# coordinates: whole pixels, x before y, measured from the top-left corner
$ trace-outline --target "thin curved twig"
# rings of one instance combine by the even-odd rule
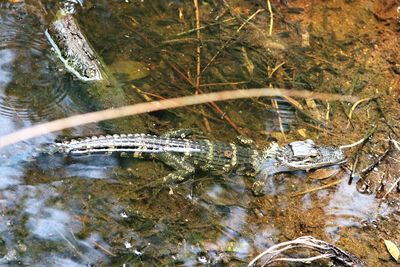
[[[350,126],[352,117],[354,111],[358,105],[364,102],[368,102],[374,99],[375,98],[366,98],[362,99],[354,103],[349,112],[347,118],[348,116],[348,125],[347,123],[346,128],[348,128]]]
[[[49,133],[58,131],[69,128],[91,123],[114,119],[127,116],[140,114],[180,107],[207,103],[213,101],[218,101],[238,99],[266,96],[288,96],[303,98],[313,98],[322,100],[356,102],[358,98],[354,96],[349,96],[336,94],[320,93],[312,92],[304,90],[293,90],[277,88],[260,88],[256,89],[230,90],[205,94],[201,94],[174,98],[137,104],[111,109],[104,110],[77,115],[45,123],[40,124],[17,131],[0,137],[0,148]]]
[[[362,144],[368,140],[375,132],[376,128],[377,130],[377,125],[375,122],[366,133],[363,138],[353,143],[347,145],[343,145],[338,148],[342,149],[346,149],[349,148]]]

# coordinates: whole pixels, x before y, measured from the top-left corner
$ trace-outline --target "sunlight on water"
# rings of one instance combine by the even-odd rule
[[[50,208],[39,209],[39,214],[32,214],[27,223],[27,227],[32,233],[38,237],[43,239],[56,240],[60,241],[66,238],[65,236],[69,236],[69,230],[71,227],[71,215],[66,212]]]
[[[18,172],[13,165],[13,167],[0,167],[2,174],[0,177],[0,189],[4,190],[5,189],[9,187],[14,186],[21,183],[22,182],[20,177],[22,173],[18,173]]]

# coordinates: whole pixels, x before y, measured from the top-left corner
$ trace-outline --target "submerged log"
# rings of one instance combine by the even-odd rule
[[[132,104],[131,102],[143,102],[143,99],[138,95],[129,95],[129,102],[127,96],[115,78],[94,50],[80,29],[73,15],[61,9],[49,26],[45,33],[50,43],[60,59],[64,64],[67,70],[81,81],[80,91],[74,93],[87,99],[92,110],[107,109]],[[123,132],[146,132],[147,127],[142,119],[137,116],[117,119],[107,123],[106,128],[110,128],[114,131]]]

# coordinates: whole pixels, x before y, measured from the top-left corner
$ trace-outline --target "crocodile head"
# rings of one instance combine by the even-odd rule
[[[272,143],[269,148],[265,149],[255,163],[256,169],[260,176],[258,180],[253,185],[252,191],[256,196],[263,195],[268,191],[271,193],[275,193],[275,187],[271,177],[274,174],[282,172],[288,172],[300,170],[305,171],[332,165],[341,164],[346,161],[346,157],[344,153],[340,148],[316,144],[311,140],[309,139],[304,141],[297,141],[281,146],[275,143]]]
[[[346,161],[346,157],[344,153],[340,148],[322,145],[318,145],[309,139],[304,141],[296,141],[279,148],[277,152],[276,157],[279,167],[284,171],[307,170],[333,165],[344,163]]]

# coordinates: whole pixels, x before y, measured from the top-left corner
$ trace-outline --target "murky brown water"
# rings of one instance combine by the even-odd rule
[[[99,125],[82,126],[1,149],[0,178],[0,265],[78,266],[192,265],[210,263],[242,266],[271,245],[306,235],[310,235],[336,245],[362,259],[370,266],[397,266],[382,243],[387,238],[400,246],[399,186],[395,184],[400,175],[397,149],[388,143],[389,138],[399,139],[399,66],[400,62],[399,27],[396,1],[289,1],[288,7],[274,2],[274,22],[271,36],[268,31],[270,19],[265,1],[202,1],[200,5],[201,32],[200,91],[208,92],[230,89],[274,86],[355,95],[365,100],[352,111],[351,124],[347,118],[352,106],[346,103],[298,100],[301,107],[291,104],[289,99],[277,99],[278,113],[270,99],[252,99],[218,103],[219,108],[232,122],[227,121],[213,106],[192,107],[153,113],[148,132],[160,134],[174,128],[198,128],[211,140],[234,141],[239,133],[253,139],[260,147],[273,138],[282,143],[308,138],[327,144],[339,145],[352,143],[360,139],[376,124],[373,136],[365,144],[346,150],[350,160],[335,176],[325,179],[311,179],[307,173],[282,174],[274,177],[275,192],[263,197],[254,197],[251,192],[252,179],[237,176],[217,177],[204,173],[171,188],[161,184],[161,178],[170,171],[163,163],[120,158],[116,156],[96,156],[76,158],[39,154],[37,148],[58,138],[99,134],[106,130]],[[193,94],[196,90],[197,39],[194,6],[191,1],[87,1],[75,14],[89,40],[108,66],[114,70],[127,95],[141,93],[143,101]],[[87,101],[78,95],[82,85],[72,78],[51,51],[44,34],[45,22],[58,9],[53,1],[3,1],[0,7],[0,136],[24,127],[89,110]],[[361,171],[372,164],[389,148],[387,155],[368,172]],[[298,194],[327,184],[325,189]],[[159,180],[160,185],[148,186]]]

